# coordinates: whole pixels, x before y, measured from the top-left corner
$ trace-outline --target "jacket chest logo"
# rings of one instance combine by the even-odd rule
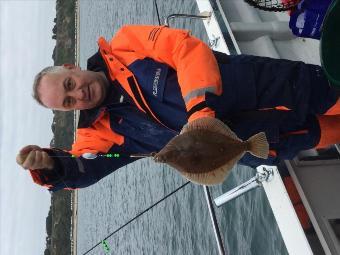
[[[153,82],[152,91],[152,93],[156,98],[158,94],[158,86],[159,80],[161,73],[161,68],[157,68],[155,74]]]

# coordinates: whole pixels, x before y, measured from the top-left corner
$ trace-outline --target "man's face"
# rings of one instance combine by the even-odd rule
[[[63,71],[44,75],[41,79],[38,88],[38,92],[41,102],[47,107],[53,109],[62,111],[90,109],[100,105],[103,101],[105,97],[108,84],[105,74],[91,71],[82,71],[80,68],[72,66],[67,66]]]

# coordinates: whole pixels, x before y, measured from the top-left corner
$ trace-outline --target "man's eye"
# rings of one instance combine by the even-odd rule
[[[71,79],[68,79],[66,83],[66,86],[65,86],[68,91],[73,89],[74,85],[73,87],[73,83]]]

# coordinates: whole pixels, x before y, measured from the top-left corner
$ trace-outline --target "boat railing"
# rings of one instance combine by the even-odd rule
[[[209,19],[211,15],[211,12],[203,12],[197,15],[189,14],[171,14],[166,17],[164,21],[164,25],[167,26],[169,26],[171,20],[175,19],[176,18],[182,18],[199,19]]]

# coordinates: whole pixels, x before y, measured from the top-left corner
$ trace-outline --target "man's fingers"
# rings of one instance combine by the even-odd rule
[[[34,151],[35,153],[35,165],[33,165],[37,168],[42,167],[40,166],[42,163],[43,157],[42,155],[43,151]]]
[[[26,158],[26,159],[22,165],[25,169],[48,169],[52,169],[54,165],[54,162],[45,151],[31,151]]]
[[[41,155],[42,155],[42,161],[41,161],[44,166],[44,168],[52,169],[54,166],[54,161],[44,150]]]
[[[19,151],[19,154],[28,154],[30,151],[35,150],[41,150],[41,148],[39,146],[35,145],[28,145],[24,147]]]
[[[36,152],[34,151],[30,151],[32,152],[29,152],[23,164],[22,165],[23,168],[26,169],[32,168],[34,169],[35,158]]]
[[[33,169],[31,170],[38,169],[52,169],[54,166],[54,160],[50,157],[49,157],[48,153],[42,150],[39,146],[33,145],[28,145],[21,149],[19,153],[16,158],[16,162],[20,165],[25,169]]]
[[[25,162],[27,157],[31,151],[37,150],[41,150],[42,149],[38,146],[36,145],[30,145],[23,147],[19,152],[19,153],[16,158],[16,161],[18,164],[23,166],[23,165]]]
[[[16,162],[20,165],[22,165],[24,162],[26,158],[26,155],[24,155],[18,154],[16,157]]]

